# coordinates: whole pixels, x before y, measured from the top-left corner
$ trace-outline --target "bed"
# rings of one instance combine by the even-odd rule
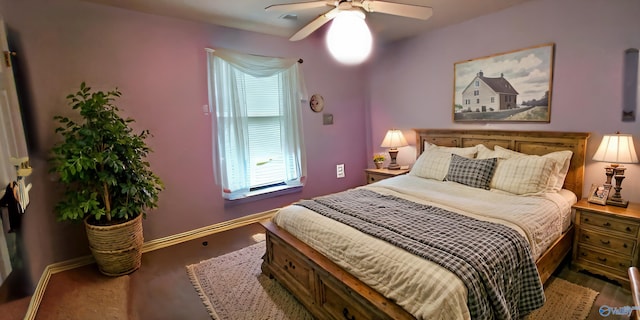
[[[385,241],[321,214],[322,208],[310,207],[299,204],[282,208],[272,221],[263,223],[267,233],[266,252],[262,266],[263,273],[275,278],[284,286],[316,317],[322,319],[371,319],[470,318],[478,312],[475,304],[467,303],[477,292],[463,279],[465,274],[452,269],[448,270],[408,249],[399,249]],[[491,222],[513,232],[518,232],[528,243],[529,259],[535,262],[536,281],[544,284],[570,250],[573,237],[570,205],[582,197],[585,151],[588,133],[564,132],[416,129],[416,147],[420,156],[414,167],[420,168],[420,162],[436,151],[476,149],[473,158],[480,155],[478,144],[489,151],[483,158],[493,158],[492,150],[509,154],[515,152],[546,157],[568,152],[564,181],[548,182],[560,186],[553,192],[544,192],[531,196],[518,196],[499,190],[483,190],[456,182],[425,179],[417,169],[406,175],[385,180],[352,190],[352,202],[369,195],[395,199],[392,207],[418,205],[472,217],[477,220]],[[557,208],[558,214],[549,215],[555,220],[538,219],[538,211],[545,215],[539,207]],[[481,207],[492,208],[491,214],[485,218]],[[532,214],[508,214],[532,209]],[[447,155],[466,164],[470,161]],[[495,203],[504,203],[510,206],[495,206]],[[532,224],[521,219],[538,221]],[[511,285],[511,280],[501,281]],[[518,215],[525,218],[510,218]]]

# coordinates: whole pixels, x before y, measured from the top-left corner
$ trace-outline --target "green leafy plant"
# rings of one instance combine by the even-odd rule
[[[381,162],[385,161],[385,155],[382,153],[378,153],[373,155],[373,161],[376,162]]]
[[[159,193],[164,187],[159,177],[152,172],[146,158],[152,150],[146,145],[145,139],[151,135],[147,129],[137,133],[128,125],[135,121],[131,118],[123,119],[118,114],[119,110],[112,102],[122,94],[116,89],[111,91],[92,91],[83,81],[78,92],[67,96],[68,103],[74,110],[78,110],[82,120],[77,122],[67,117],[55,116],[59,126],[54,131],[62,136],[63,140],[52,148],[51,167],[50,172],[57,173],[60,182],[64,187],[63,197],[55,207],[58,221],[81,221],[87,217],[89,223],[100,225],[108,225],[126,221],[134,218],[141,214],[146,215],[145,210],[157,207]]]

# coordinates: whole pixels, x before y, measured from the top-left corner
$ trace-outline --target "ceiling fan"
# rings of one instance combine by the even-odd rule
[[[334,8],[313,20],[293,35],[289,40],[294,41],[302,40],[314,31],[333,19],[340,13],[344,11],[356,11],[362,14],[361,10],[372,13],[374,12],[388,14],[417,19],[426,20],[431,16],[433,12],[432,8],[424,6],[403,4],[383,1],[367,0],[325,0],[323,1],[317,1],[272,5],[265,8],[266,11],[291,12],[328,6],[333,6]]]

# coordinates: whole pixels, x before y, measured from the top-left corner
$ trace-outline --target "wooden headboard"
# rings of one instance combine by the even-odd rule
[[[469,147],[482,144],[491,149],[496,145],[526,154],[541,155],[560,150],[569,150],[573,152],[570,167],[564,183],[564,188],[574,192],[578,199],[582,198],[586,149],[586,143],[590,134],[582,132],[557,132],[535,131],[512,131],[490,130],[467,130],[445,129],[414,129],[417,138],[416,145],[418,156],[422,153],[426,142],[440,146],[457,147]]]

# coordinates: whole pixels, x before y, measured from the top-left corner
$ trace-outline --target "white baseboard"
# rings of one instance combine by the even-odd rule
[[[189,231],[174,235],[148,241],[143,244],[142,253],[149,252],[209,235],[236,228],[269,219],[274,216],[278,209],[267,211],[250,215]],[[50,278],[54,274],[84,266],[95,262],[93,256],[85,256],[48,265],[43,272],[37,285],[24,318],[26,320],[34,320],[43,297]]]

